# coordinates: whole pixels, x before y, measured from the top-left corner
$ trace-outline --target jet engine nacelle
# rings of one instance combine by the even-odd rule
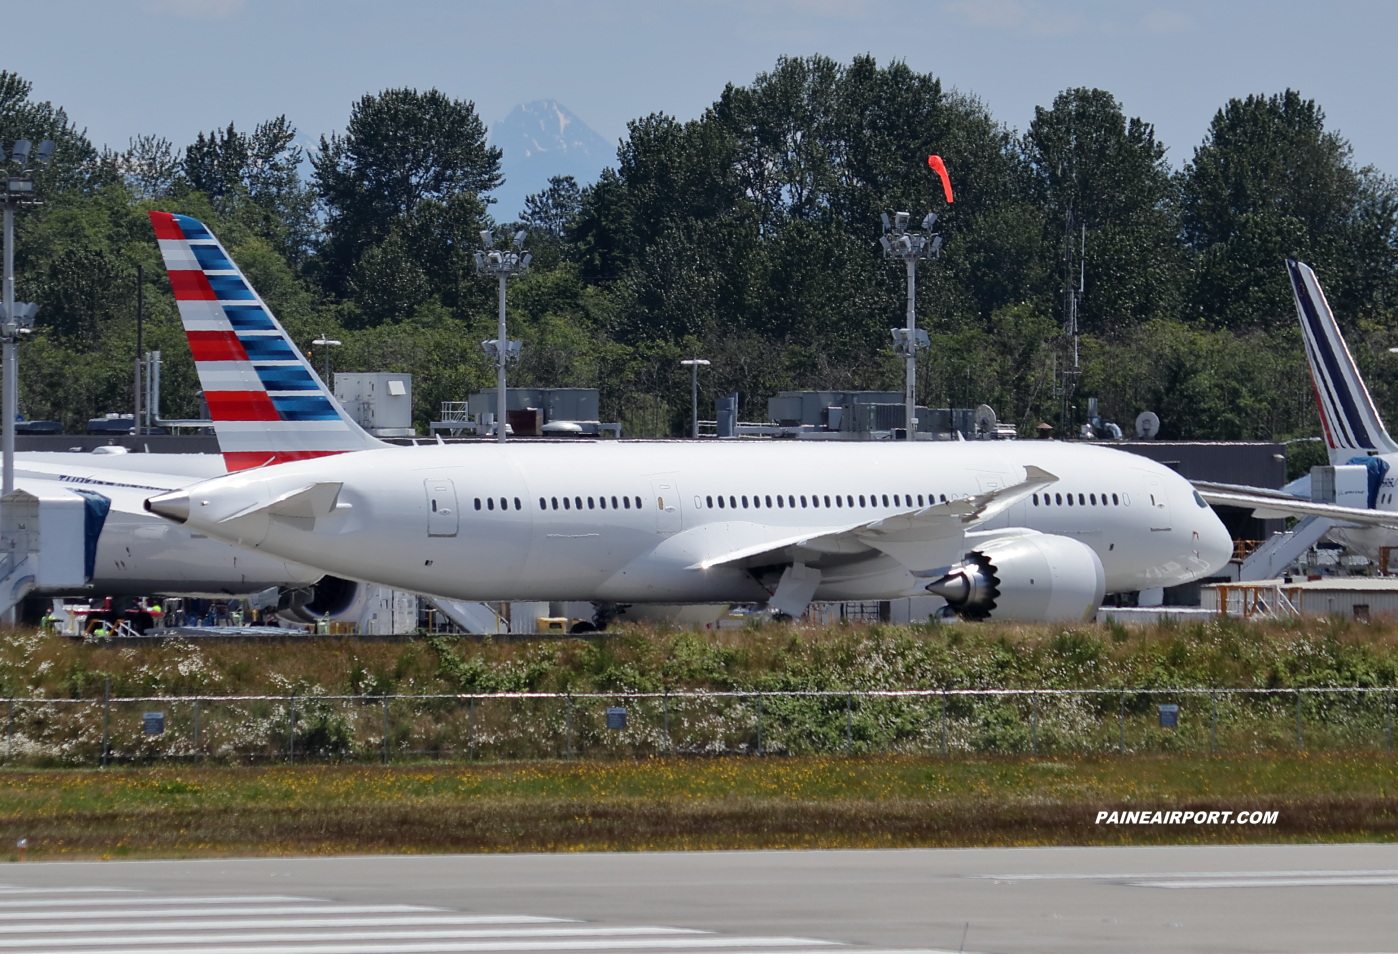
[[[312,585],[284,591],[280,597],[276,613],[281,618],[294,623],[314,623],[326,617],[333,620],[355,607],[360,591],[360,584],[328,575]]]
[[[1082,621],[1093,619],[1105,593],[1105,570],[1096,552],[1080,542],[1064,536],[1032,533],[1019,536],[995,539],[976,547],[964,562],[927,587],[928,591],[943,597],[954,611],[965,618],[1033,622]]]

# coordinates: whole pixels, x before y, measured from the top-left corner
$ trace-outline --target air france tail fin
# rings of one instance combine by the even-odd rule
[[[213,234],[200,222],[188,216],[152,211],[149,215],[155,229],[219,443],[229,471],[384,446],[348,416]]]
[[[1372,451],[1383,454],[1398,453],[1398,446],[1388,434],[1344,340],[1313,270],[1303,263],[1287,259],[1287,266],[1301,326],[1316,399],[1332,464],[1345,463],[1355,455]]]

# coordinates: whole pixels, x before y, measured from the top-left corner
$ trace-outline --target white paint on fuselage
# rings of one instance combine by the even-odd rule
[[[156,493],[173,490],[227,473],[221,455],[185,454],[156,455],[24,452],[16,454],[16,488],[38,495],[62,489],[94,491],[113,502],[98,540],[93,579],[81,592],[99,595],[173,595],[214,597],[254,593],[272,586],[296,586],[314,584],[324,573],[265,553],[251,552],[166,521],[144,510],[144,500]]]
[[[976,531],[1021,527],[1075,538],[1099,553],[1111,593],[1187,582],[1218,570],[1232,553],[1231,539],[1210,508],[1197,506],[1190,484],[1170,469],[1133,454],[1087,445],[1046,442],[829,443],[801,442],[598,442],[445,445],[365,451],[241,472],[191,488],[190,526],[230,535],[217,521],[317,481],[343,481],[337,513],[313,522],[242,518],[238,523],[242,543],[343,577],[459,599],[708,602],[756,601],[768,596],[745,569],[729,565],[697,570],[694,565],[749,546],[858,526],[881,517],[920,509],[891,500],[967,497],[1020,483],[1031,462],[1060,477],[1049,490],[1056,503],[1023,501]],[[883,599],[922,594],[925,583],[890,557],[872,559],[866,553],[825,572],[815,599]],[[457,502],[455,536],[429,536],[429,479],[440,496],[447,480]],[[971,541],[951,540],[936,557],[943,566],[959,562]],[[446,531],[440,515],[432,520],[439,534]]]

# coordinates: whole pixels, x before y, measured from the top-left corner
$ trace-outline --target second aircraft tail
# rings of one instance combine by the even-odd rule
[[[349,417],[209,229],[189,216],[154,211],[150,213],[219,443],[229,471],[384,446]]]
[[[1332,464],[1345,463],[1357,454],[1375,453],[1389,454],[1398,452],[1398,445],[1388,434],[1343,337],[1313,270],[1303,263],[1287,259],[1287,266],[1301,327],[1315,395]]]

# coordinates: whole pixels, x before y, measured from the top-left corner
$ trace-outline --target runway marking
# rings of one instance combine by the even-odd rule
[[[360,931],[337,933],[318,931],[312,934],[283,931],[277,932],[241,932],[229,934],[209,933],[130,935],[115,938],[95,934],[96,942],[112,946],[129,946],[199,942],[208,943],[224,943],[305,940],[325,941],[336,940],[386,940],[410,938],[429,938],[462,940],[502,935],[498,932],[463,930],[416,930]],[[549,929],[549,936],[623,937],[681,935],[701,935],[710,933],[693,929],[653,927],[594,928]],[[73,946],[79,940],[72,937],[20,940],[0,939],[0,948]],[[507,936],[514,937],[522,935],[535,936],[544,935],[546,931],[520,931]],[[342,922],[330,922],[335,927],[346,927]],[[495,945],[486,945],[491,950],[503,949]],[[142,925],[142,929],[150,929],[151,925]],[[189,928],[188,923],[179,926]]]
[[[1111,880],[1122,881],[1180,879],[1235,879],[1294,878],[1367,877],[1398,877],[1398,869],[1302,869],[1294,870],[1194,871],[1169,872],[1161,871],[1126,873],[1097,873],[1093,874],[1067,873],[978,874],[969,876],[973,879],[1006,881],[1094,880],[1098,881]]]
[[[28,901],[0,902],[0,907],[24,905],[25,912],[0,910],[0,953],[23,950],[45,954],[270,954],[595,954],[830,954],[845,946],[839,941],[789,936],[732,936],[690,927],[589,925],[574,919],[524,915],[477,915],[429,905],[337,903],[323,899],[288,896],[164,895],[154,892],[122,892],[119,897],[96,899],[59,896],[82,888],[31,889]],[[953,954],[946,950],[858,950],[856,954]]]
[[[294,918],[256,919],[227,919],[196,922],[199,928],[217,930],[272,928],[373,927],[507,923],[530,923],[542,921],[564,922],[572,919],[528,918],[459,915],[444,913],[390,917]],[[56,923],[33,926],[19,926],[6,933],[72,933],[96,930],[98,926],[89,923],[75,924]],[[193,925],[188,921],[152,921],[137,925],[125,924],[118,926],[124,930],[189,930]],[[487,933],[483,931],[482,936],[507,936],[516,932],[497,931]],[[516,933],[532,936],[533,931],[527,930]]]
[[[109,918],[130,919],[159,916],[163,917],[194,918],[212,915],[246,914],[255,915],[283,913],[290,914],[377,913],[411,913],[445,910],[417,905],[396,904],[374,905],[343,905],[303,904],[284,908],[252,907],[204,908],[141,910],[88,910],[63,912],[65,918]],[[5,922],[37,919],[50,916],[50,913],[0,913],[0,920]]]
[[[1290,878],[1259,878],[1140,881],[1128,882],[1134,886],[1177,889],[1202,889],[1269,887],[1315,887],[1338,886],[1387,886],[1398,885],[1398,875],[1385,877]]]

